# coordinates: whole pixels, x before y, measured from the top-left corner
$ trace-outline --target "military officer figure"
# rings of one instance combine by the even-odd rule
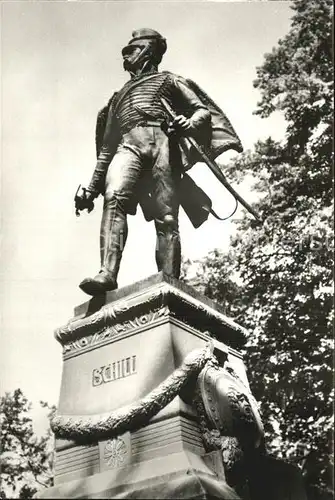
[[[200,190],[184,172],[195,162],[180,146],[179,136],[192,135],[208,145],[213,157],[228,149],[242,150],[240,142],[229,122],[221,111],[195,83],[168,72],[158,72],[158,66],[167,47],[165,39],[157,32],[151,29],[140,29],[132,32],[132,38],[122,52],[125,70],[130,73],[130,79],[119,92],[115,93],[106,107],[98,116],[97,129],[97,164],[88,188],[77,199],[76,210],[93,209],[93,200],[100,194],[104,194],[104,204],[100,236],[101,268],[96,277],[84,279],[79,286],[86,293],[94,296],[117,288],[117,278],[123,250],[127,237],[127,214],[136,214],[137,203],[141,205],[145,218],[154,221],[157,235],[156,256],[157,268],[178,279],[180,272],[181,252],[178,225],[178,211],[181,203],[189,207],[196,203],[196,199],[186,202],[193,189],[195,199]],[[162,96],[177,113],[174,119],[169,118],[161,100]],[[187,213],[196,227],[208,217],[208,213],[199,221],[192,207]],[[205,208],[199,199],[200,211]],[[162,123],[169,124],[164,129]]]

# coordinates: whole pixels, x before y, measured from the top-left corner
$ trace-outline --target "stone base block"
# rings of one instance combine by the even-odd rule
[[[65,482],[48,489],[40,498],[96,498],[121,499],[126,498],[153,499],[157,498],[196,499],[239,499],[235,492],[227,485],[223,477],[219,477],[206,463],[205,458],[183,449],[157,458],[136,464],[132,464],[115,470],[110,470]]]
[[[74,317],[63,327],[56,330],[56,338],[63,347],[63,370],[58,412],[65,421],[71,421],[72,429],[84,421],[99,421],[101,415],[112,414],[144,399],[182,365],[186,356],[195,349],[203,349],[209,340],[213,341],[217,358],[227,360],[244,383],[248,384],[240,350],[245,340],[246,331],[224,315],[219,306],[182,283],[160,273],[143,281],[94,299],[76,308]],[[56,440],[55,459],[55,486],[43,493],[42,498],[208,498],[235,499],[240,497],[226,484],[221,458],[206,454],[195,409],[184,390],[183,396],[178,395],[137,427],[130,428],[121,435],[97,434],[93,427],[89,440],[84,442],[74,435],[60,434]]]

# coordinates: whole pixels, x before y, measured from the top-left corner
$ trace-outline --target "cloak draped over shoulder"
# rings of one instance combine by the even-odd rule
[[[179,78],[191,89],[210,112],[211,118],[210,124],[196,136],[197,141],[203,146],[209,156],[213,160],[226,151],[231,149],[241,153],[243,149],[241,142],[230,122],[222,110],[197,84],[190,79],[186,79],[173,75],[174,77]],[[199,227],[208,217],[212,210],[212,202],[206,194],[185,172],[191,168],[195,163],[202,161],[197,152],[184,141],[180,141],[182,164],[184,172],[178,191],[179,201],[194,226]],[[98,114],[96,126],[96,151],[98,156],[103,144],[103,139],[108,117],[115,121],[115,127],[113,127],[112,154],[116,152],[121,136],[114,111],[115,104],[119,99],[119,93],[114,93],[108,103]],[[147,222],[155,218],[154,205],[150,191],[143,183],[136,193],[137,200],[134,200],[134,209],[132,213],[136,213],[136,206],[139,202]],[[103,186],[101,192],[103,193]]]

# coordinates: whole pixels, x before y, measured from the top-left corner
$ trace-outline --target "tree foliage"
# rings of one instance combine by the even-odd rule
[[[0,498],[30,498],[42,488],[52,485],[51,467],[52,463],[52,443],[50,431],[44,436],[40,437],[35,435],[30,414],[31,405],[19,388],[12,393],[8,393],[0,399],[1,447],[0,465],[1,469],[1,479]],[[41,405],[51,413],[55,410],[45,403],[41,402]]]
[[[254,180],[253,188],[260,195],[255,207],[261,213],[264,222],[261,226],[246,216],[237,223],[237,231],[228,254],[215,250],[201,262],[196,284],[208,295],[224,304],[227,313],[249,328],[251,333],[246,350],[246,360],[253,392],[261,404],[269,449],[278,456],[296,461],[302,467],[310,499],[332,499],[331,477],[332,407],[332,318],[333,311],[332,286],[333,271],[332,142],[333,75],[332,70],[332,4],[331,0],[295,0],[292,5],[293,15],[290,31],[270,53],[266,54],[262,66],[257,69],[257,78],[253,84],[262,94],[255,113],[266,119],[273,112],[283,112],[287,123],[285,139],[279,143],[270,138],[256,143],[252,151],[248,151],[226,167],[226,174],[236,181],[251,174]]]

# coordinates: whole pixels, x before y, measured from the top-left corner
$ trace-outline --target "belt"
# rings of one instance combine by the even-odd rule
[[[141,127],[152,126],[161,127],[162,122],[160,121],[150,120],[148,120],[144,122],[140,122],[139,124],[135,125],[135,127]]]
[[[140,122],[134,125],[126,127],[122,127],[121,130],[121,134],[124,134],[129,132],[135,128],[142,127],[157,127],[161,128],[162,121],[152,120],[141,120]]]

